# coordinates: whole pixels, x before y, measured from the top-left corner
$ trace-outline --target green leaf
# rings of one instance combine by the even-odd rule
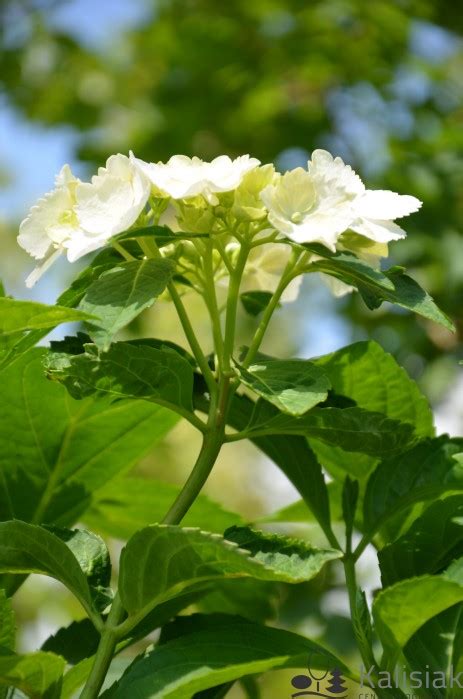
[[[403,648],[403,653],[411,671],[419,671],[424,678],[427,670],[432,678],[434,672],[443,672],[446,678],[445,686],[451,688],[450,674],[453,667],[455,675],[463,669],[459,666],[463,649],[462,618],[463,604],[458,604],[438,614],[424,624],[410,639]],[[453,696],[457,699],[459,691],[457,687],[454,692],[434,687],[432,694],[436,699]]]
[[[386,352],[374,341],[355,343],[338,351],[320,358],[315,361],[327,374],[336,393],[353,399],[358,407],[383,414],[390,418],[412,424],[415,432],[419,437],[434,436],[433,417],[428,401],[417,385],[391,355]],[[363,488],[367,477],[378,464],[377,458],[359,453],[348,454],[338,447],[331,446],[311,438],[310,443],[321,462],[334,478],[343,481],[346,473],[357,479]]]
[[[223,615],[209,615],[205,617],[194,615],[173,622],[174,632],[167,626],[165,642],[134,662],[119,681],[102,696],[106,699],[121,699],[131,695],[140,699],[185,699],[200,691],[252,674],[266,672],[277,668],[305,666],[310,653],[313,669],[326,669],[338,666],[344,670],[343,664],[321,646],[298,635],[279,629],[266,627],[234,617]],[[167,635],[173,636],[171,641]]]
[[[116,334],[143,311],[151,306],[159,295],[164,291],[174,272],[174,264],[171,260],[163,259],[156,260],[150,259],[144,259],[122,263],[103,273],[88,288],[79,306],[80,310],[98,317],[101,320],[95,321],[98,329],[88,326],[90,334],[95,343],[103,350],[107,350]]]
[[[463,601],[463,586],[457,582],[442,576],[422,576],[399,582],[379,593],[374,602],[373,609],[376,630],[384,647],[390,656],[394,657],[398,648],[403,648],[417,630],[430,619],[452,606]]]
[[[366,262],[356,257],[353,253],[347,252],[331,252],[325,246],[318,244],[305,244],[303,247],[309,250],[322,258],[311,264],[311,269],[325,273],[338,279],[349,285],[357,287],[361,285],[368,289],[374,291],[378,289],[394,291],[394,284],[384,273],[372,267]]]
[[[295,416],[300,416],[319,403],[326,400],[330,387],[330,383],[323,370],[307,360],[295,359],[287,360],[265,359],[261,358],[247,368],[237,363],[240,379],[243,384],[285,413]]]
[[[196,603],[197,610],[207,613],[223,613],[235,615],[254,621],[263,623],[276,616],[278,597],[278,590],[275,583],[248,578],[214,581]]]
[[[144,401],[117,401],[86,399],[82,401],[73,401],[64,387],[45,378],[42,363],[45,350],[32,349],[2,372],[2,391],[0,397],[0,468],[2,475],[0,482],[0,519],[16,518],[28,521],[55,523],[66,526],[75,522],[90,503],[94,492],[117,475],[128,470],[162,437],[175,425],[178,419],[174,413]]]
[[[254,444],[278,466],[293,484],[301,495],[309,508],[314,514],[323,527],[325,531],[329,529],[330,523],[330,510],[328,493],[321,466],[304,438],[299,436],[279,435],[271,435],[259,437],[250,437]],[[244,396],[235,396],[231,405],[228,415],[228,420],[232,427],[238,430],[242,430],[246,428],[251,419],[255,405],[250,399]]]
[[[416,434],[421,437],[434,436],[433,417],[429,403],[417,385],[391,355],[383,350],[380,345],[373,341],[362,341],[350,345],[340,350],[317,359],[315,363],[326,373],[336,393],[353,399],[358,407],[371,411],[382,413],[390,418],[413,424]]]
[[[158,604],[176,596],[197,583],[212,580],[239,577],[249,577],[263,580],[295,583],[310,579],[318,573],[325,563],[341,556],[340,552],[330,549],[318,550],[301,541],[289,541],[286,550],[279,556],[274,554],[276,542],[262,534],[254,534],[260,541],[260,549],[255,539],[250,539],[249,549],[241,550],[235,544],[218,536],[195,529],[183,528],[167,525],[153,525],[136,533],[122,551],[120,564],[119,591],[124,608],[132,615],[143,615]],[[285,545],[282,537],[278,542],[279,547]]]
[[[357,407],[341,409],[337,408],[315,408],[298,418],[283,414],[260,399],[256,404],[251,422],[248,427],[250,439],[271,434],[291,434],[317,438],[328,444],[340,447],[346,451],[360,452],[375,456],[400,451],[414,441],[413,429],[410,424],[391,419],[380,413],[370,412]]]
[[[73,553],[87,579],[91,594],[93,607],[99,611],[103,611],[112,601],[112,593],[110,588],[111,574],[111,563],[109,553],[105,543],[100,537],[92,532],[81,529],[72,530],[55,527],[47,526],[46,529],[62,540]]]
[[[70,547],[57,536],[42,527],[15,520],[8,522],[0,522],[0,573],[21,574],[37,573],[52,577],[64,584],[79,600],[87,612],[91,614],[94,606],[88,579],[79,562]],[[80,539],[77,548],[81,549],[80,557],[84,556]],[[75,533],[69,532],[69,538]],[[80,538],[79,532],[74,535]]]
[[[50,378],[62,382],[74,398],[78,399],[93,395],[105,395],[113,398],[141,398],[155,402],[185,415],[192,412],[193,370],[189,362],[176,352],[168,347],[159,350],[147,345],[119,342],[112,345],[106,353],[99,355],[96,348],[91,345],[85,345],[86,353],[79,355],[50,354],[47,363],[47,368]]]
[[[5,649],[14,650],[15,644],[16,629],[14,612],[12,608],[11,601],[6,595],[4,590],[0,588],[0,648]]]
[[[61,681],[65,665],[64,659],[51,653],[37,652],[27,655],[0,655],[0,684],[17,688],[32,699],[58,699],[60,695]]]
[[[301,540],[275,534],[270,534],[247,527],[233,526],[225,531],[224,538],[237,544],[240,548],[250,552],[252,559],[259,562],[278,573],[278,575],[288,576],[287,582],[302,582],[313,578],[327,561],[341,556],[341,552],[330,550],[325,551],[312,548],[306,543]]]
[[[127,540],[137,531],[153,522],[161,521],[163,517],[180,492],[180,487],[158,480],[129,477],[116,479],[105,486],[96,493],[91,507],[84,516],[84,520],[91,528],[111,537]],[[241,516],[225,510],[222,506],[200,494],[182,522],[186,526],[191,526],[214,532],[221,533],[232,525],[242,523]]]
[[[98,647],[100,639],[100,635],[93,624],[90,619],[86,617],[78,621],[74,621],[66,627],[62,627],[54,634],[49,637],[42,645],[41,650],[58,654],[62,656],[68,664],[75,665],[79,663],[84,659],[94,655]]]
[[[88,619],[71,623],[68,627],[62,628],[43,645],[42,650],[52,651],[64,656],[68,663],[75,664],[64,676],[61,699],[70,699],[75,697],[75,692],[85,684],[94,662],[94,654],[100,640],[100,635]],[[191,591],[159,606],[148,615],[117,643],[115,650],[116,655],[170,621],[182,610],[198,602],[208,589],[205,585],[204,589]]]
[[[441,311],[432,298],[415,280],[404,274],[402,269],[392,269],[384,273],[387,278],[393,283],[394,288],[392,291],[387,289],[375,290],[372,294],[370,288],[366,288],[359,285],[359,290],[363,297],[367,306],[373,309],[379,307],[383,301],[387,301],[391,303],[402,307],[437,323],[449,330],[455,333],[455,326],[448,316]]]
[[[307,244],[303,247],[323,258],[311,264],[311,268],[335,277],[348,284],[358,288],[367,306],[371,309],[378,308],[384,300],[405,308],[436,322],[453,331],[455,330],[453,323],[437,306],[430,295],[421,288],[417,282],[403,273],[403,268],[394,267],[387,271],[382,272],[371,267],[351,253],[343,252],[332,253],[322,245],[312,244]]]
[[[268,305],[273,295],[272,292],[266,291],[256,291],[245,292],[240,295],[240,299],[244,309],[251,316],[255,317],[262,313]]]
[[[383,585],[385,587],[405,578],[422,575],[426,573],[433,574],[439,573],[444,569],[455,559],[463,555],[463,528],[457,519],[463,517],[463,493],[440,500],[430,505],[421,516],[416,519],[406,533],[398,539],[380,550],[378,554]]]
[[[153,225],[139,228],[132,228],[115,236],[113,239],[119,242],[146,237],[154,237],[159,247],[164,245],[183,240],[189,240],[193,238],[204,238],[209,236],[209,233],[185,232],[173,232],[168,226],[160,225]]]
[[[62,323],[86,320],[92,320],[93,315],[82,310],[76,310],[59,306],[48,306],[41,303],[29,301],[25,301],[2,297],[0,297],[0,336],[6,336],[18,333],[19,334],[32,329],[51,329]]]
[[[451,439],[444,435],[438,438],[424,440],[411,449],[381,462],[369,479],[364,500],[364,516],[365,528],[372,534],[380,529],[385,522],[414,503],[436,498],[447,492],[463,490],[463,465],[455,458],[463,449],[463,439]]]

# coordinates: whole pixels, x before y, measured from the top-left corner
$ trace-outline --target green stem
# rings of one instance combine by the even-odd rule
[[[175,282],[168,282],[167,288],[174,304],[184,332],[191,349],[211,393],[216,392],[216,382],[212,371],[198,341],[181,298],[175,286]],[[140,246],[147,256],[156,259],[163,258],[155,242],[149,239],[142,238],[138,240]]]
[[[103,684],[109,667],[112,660],[117,642],[117,637],[116,628],[122,620],[125,613],[119,598],[118,594],[115,595],[106,623],[102,632],[99,645],[95,656],[95,660],[91,671],[81,695],[79,699],[95,699],[98,695]]]
[[[199,494],[212,470],[224,441],[224,433],[230,395],[230,377],[224,377],[221,383],[217,407],[212,402],[209,416],[208,427],[204,435],[201,449],[192,471],[184,486],[163,520],[163,524],[179,524]]]
[[[269,323],[284,291],[288,285],[295,277],[294,271],[300,251],[293,251],[283,274],[277,287],[266,308],[247,353],[242,363],[245,368],[249,366],[253,360],[259,349]]]
[[[219,366],[222,370],[223,346],[223,342],[220,317],[214,281],[214,275],[212,251],[211,244],[206,244],[204,252],[204,259],[205,276],[204,283],[205,287],[204,292],[204,299],[210,316],[216,355],[219,361]]]
[[[378,677],[379,668],[375,659],[371,644],[363,630],[362,621],[359,617],[358,610],[357,597],[358,587],[356,577],[355,560],[351,553],[346,553],[343,559],[343,563],[347,588],[349,597],[349,602],[354,634],[357,644],[364,666],[367,671],[374,666],[373,676],[376,681]],[[383,697],[390,699],[390,694],[376,687],[375,692],[379,698]],[[396,697],[402,696],[399,689]]]
[[[134,261],[136,258],[131,255],[122,245],[115,241],[113,241],[112,245],[117,252],[119,252],[123,258],[124,257],[127,261]]]
[[[240,248],[235,268],[232,275],[230,277],[230,281],[227,299],[226,316],[223,358],[225,372],[232,374],[232,370],[231,361],[233,353],[236,327],[236,321],[240,287],[243,273],[249,252],[249,245],[243,241]]]

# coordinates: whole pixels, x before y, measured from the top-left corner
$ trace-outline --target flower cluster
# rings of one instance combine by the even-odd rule
[[[358,175],[338,157],[334,158],[327,151],[315,150],[306,170],[299,167],[284,174],[277,173],[272,165],[261,166],[258,160],[245,155],[232,160],[223,155],[210,162],[179,155],[174,156],[166,163],[147,163],[131,155],[112,155],[90,182],[81,182],[66,164],[57,177],[55,189],[38,201],[20,227],[18,243],[41,263],[26,280],[30,287],[63,252],[71,262],[105,245],[119,233],[149,223],[168,225],[173,232],[205,233],[213,237],[221,237],[220,250],[232,257],[242,238],[255,240],[243,278],[243,288],[273,291],[291,252],[287,239],[299,243],[320,243],[330,250],[353,250],[374,264],[387,253],[387,244],[405,236],[405,232],[393,221],[418,210],[422,203],[414,197],[386,191],[367,190]],[[226,277],[227,269],[219,264],[215,268],[216,278]],[[297,294],[294,284],[285,299],[291,301]],[[338,285],[334,292],[343,293],[349,288]]]

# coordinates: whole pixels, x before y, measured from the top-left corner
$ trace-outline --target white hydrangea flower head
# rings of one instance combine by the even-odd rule
[[[323,150],[315,150],[308,164],[308,171],[298,168],[283,175],[278,183],[264,189],[261,196],[269,211],[269,221],[279,231],[299,243],[319,242],[335,252],[339,236],[347,230],[351,230],[378,243],[385,243],[406,236],[404,232],[393,220],[417,211],[422,203],[414,197],[381,190],[375,191],[367,190],[359,177],[350,166],[344,164],[343,160]]]
[[[201,195],[214,205],[218,204],[217,193],[232,191],[239,185],[244,175],[251,170],[259,165],[260,161],[247,155],[240,156],[234,160],[227,156],[220,156],[207,163],[196,156],[192,158],[182,155],[176,155],[171,157],[167,163],[146,163],[140,159],[135,159],[140,169],[149,179],[159,193],[177,199],[183,199]]]
[[[75,202],[75,191],[80,182],[72,173],[70,166],[65,164],[55,179],[56,188],[43,196],[31,209],[28,215],[19,226],[18,244],[34,258],[43,262],[35,268],[26,280],[26,285],[31,288],[50,266],[66,251],[66,247],[73,238],[81,233],[78,219],[74,210]]]
[[[33,257],[43,261],[26,280],[26,285],[31,288],[61,254],[66,253],[68,260],[72,262],[104,245],[110,237],[129,228],[137,219],[147,202],[150,192],[150,183],[129,158],[121,154],[109,157],[105,168],[100,168],[90,183],[84,183],[74,177],[69,166],[65,165],[56,178],[56,188],[37,202],[20,226],[18,242]]]
[[[283,175],[276,185],[271,185],[263,190],[261,196],[269,211],[269,221],[277,230],[299,243],[319,242],[335,252],[337,239],[341,233],[348,229],[353,219],[352,203],[363,186],[357,175],[339,159],[334,159],[326,151],[314,151],[308,170],[297,168]]]
[[[140,170],[135,163],[133,158],[120,154],[110,156],[105,167],[100,167],[97,175],[93,176],[91,183],[80,183],[76,188],[76,211],[80,224],[85,231],[90,234],[106,240],[113,236],[130,228],[135,222],[143,210],[148,200],[150,193],[150,184],[148,179]]]

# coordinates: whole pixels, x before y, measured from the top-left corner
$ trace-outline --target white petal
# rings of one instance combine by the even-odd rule
[[[61,169],[59,173],[55,176],[55,183],[57,187],[73,185],[79,181],[73,174],[69,165],[65,164]]]
[[[67,258],[70,263],[74,262],[87,254],[105,246],[108,238],[99,236],[89,236],[83,231],[79,231],[62,245],[67,251]]]
[[[372,240],[378,243],[387,243],[391,241],[401,239],[406,237],[406,232],[396,224],[391,221],[383,220],[359,219],[350,226],[351,230]]]
[[[306,217],[302,223],[297,225],[293,224],[289,237],[296,242],[301,243],[319,242],[335,252],[336,244],[340,234],[344,232],[349,226],[351,221],[351,217],[342,213],[338,216],[334,210],[332,213],[315,213]]]
[[[313,152],[311,161],[308,164],[308,170],[314,181],[320,196],[327,197],[343,197],[352,198],[364,192],[365,188],[360,178],[350,166],[344,164],[340,157],[334,158],[329,152],[318,149]]]
[[[355,291],[355,288],[332,276],[320,272],[320,277],[325,284],[331,291],[335,297],[342,297],[346,295]]]
[[[62,253],[62,249],[55,249],[53,253],[48,256],[41,265],[38,265],[26,279],[25,283],[28,288],[32,288],[35,284],[42,276],[53,264],[60,256]]]
[[[359,216],[378,220],[391,220],[405,216],[415,212],[422,206],[422,202],[415,197],[408,195],[401,195],[391,191],[383,190],[367,190],[364,194],[357,199],[355,203],[355,208]]]
[[[280,299],[282,303],[290,303],[295,301],[298,297],[300,290],[302,282],[302,274],[291,281],[283,293]]]
[[[72,208],[72,201],[69,192],[66,188],[62,187],[48,193],[42,198],[32,207],[27,217],[20,225],[18,239],[18,244],[32,256],[37,259],[42,259],[48,252],[53,242],[61,242],[53,240],[53,232],[49,229],[58,224],[61,216]]]

